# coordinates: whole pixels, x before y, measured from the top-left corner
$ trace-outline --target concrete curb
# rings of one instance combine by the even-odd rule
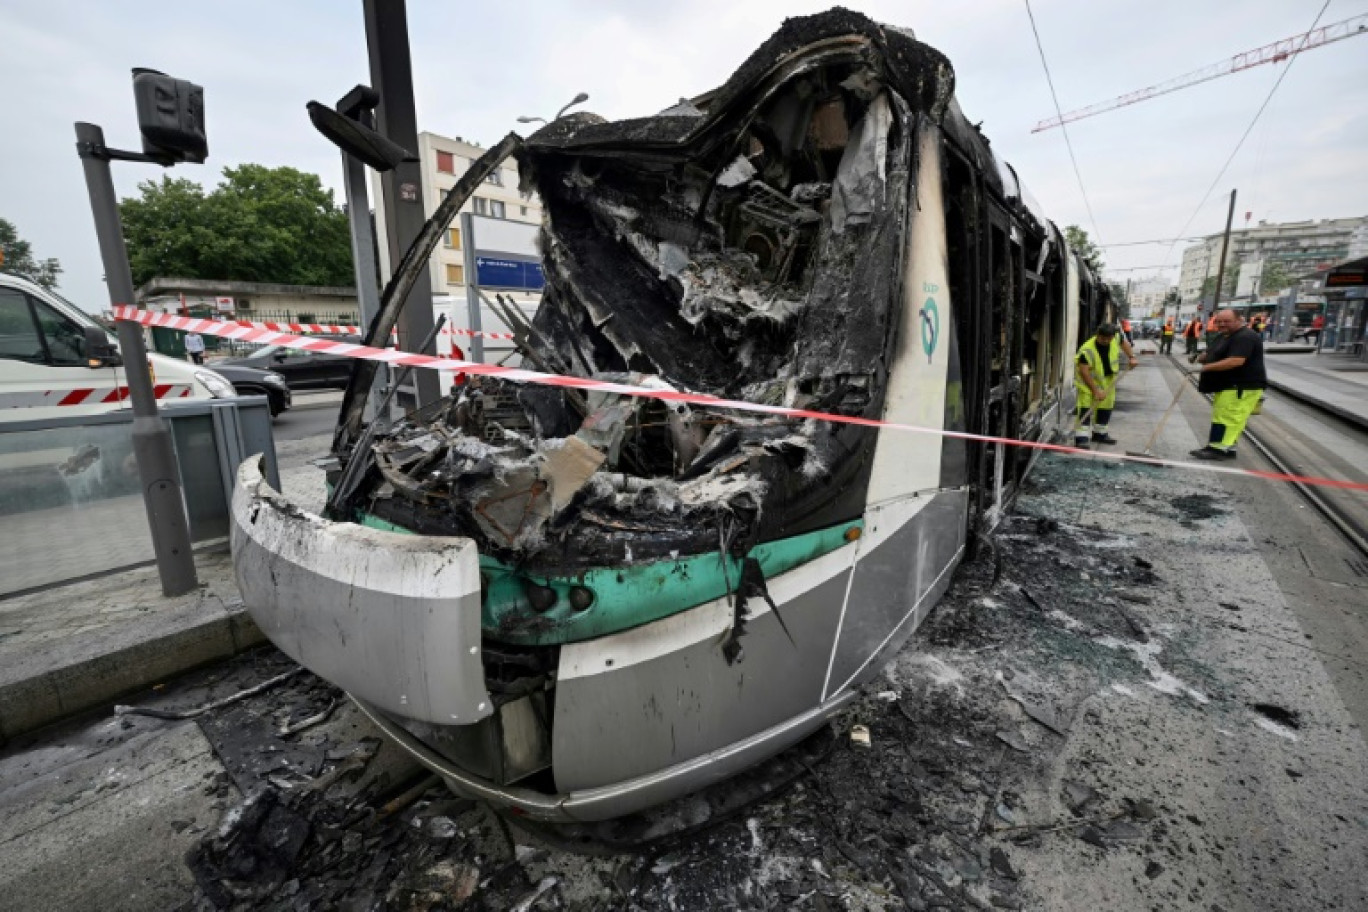
[[[297,411],[327,408],[339,408],[343,400],[343,393],[308,394],[293,394],[291,410]]]
[[[171,610],[157,612],[133,623],[119,625],[30,652],[0,669],[0,747],[11,739],[77,713],[107,705],[117,699],[209,663],[220,661],[267,641],[239,601],[225,605],[203,600]]]

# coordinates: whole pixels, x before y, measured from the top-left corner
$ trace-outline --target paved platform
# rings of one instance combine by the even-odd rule
[[[0,600],[0,743],[65,717],[109,704],[125,695],[151,687],[194,668],[232,656],[266,641],[242,605],[226,548],[196,554],[200,588],[184,596],[164,597],[155,567],[148,566]]]

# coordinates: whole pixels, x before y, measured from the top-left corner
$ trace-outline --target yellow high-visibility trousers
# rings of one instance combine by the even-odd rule
[[[1234,448],[1248,421],[1260,402],[1264,391],[1257,389],[1240,391],[1231,389],[1215,393],[1213,397],[1213,409],[1208,445],[1215,449],[1229,450]]]

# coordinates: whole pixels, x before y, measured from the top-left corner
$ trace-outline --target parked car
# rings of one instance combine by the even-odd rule
[[[244,358],[236,362],[219,361],[212,364],[212,370],[231,384],[237,395],[265,395],[268,399],[270,414],[274,418],[292,406],[292,394],[285,377],[276,372],[252,366],[246,366]]]
[[[244,357],[216,361],[213,366],[216,371],[226,365],[265,370],[281,375],[291,390],[333,389],[345,389],[349,383],[353,361],[343,356],[273,345],[268,345]],[[316,338],[360,344],[360,337],[351,335],[321,335]]]
[[[95,414],[129,407],[121,359],[115,338],[84,311],[52,291],[14,275],[0,274],[0,423],[78,414]],[[146,357],[154,375],[155,393],[159,402],[232,396],[235,390],[212,370],[152,352]]]

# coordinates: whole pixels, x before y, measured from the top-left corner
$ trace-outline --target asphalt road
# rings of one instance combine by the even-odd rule
[[[273,430],[277,442],[330,434],[335,426],[339,404],[330,398],[322,402],[304,402],[278,416],[273,423]]]

